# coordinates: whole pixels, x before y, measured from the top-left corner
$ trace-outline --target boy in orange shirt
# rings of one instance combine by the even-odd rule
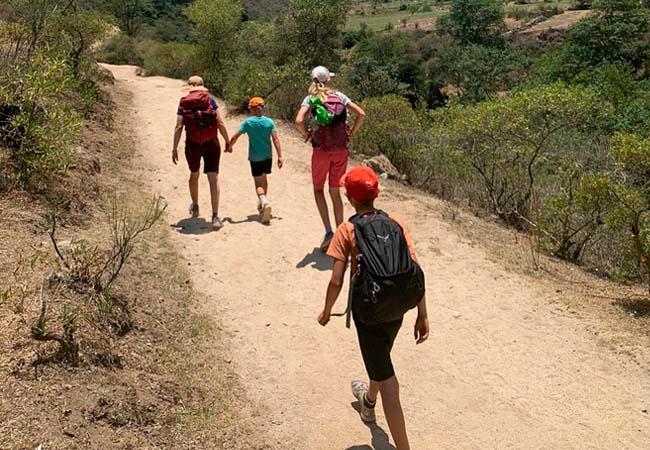
[[[378,395],[381,394],[384,412],[397,450],[410,450],[404,417],[399,397],[399,385],[395,374],[390,355],[394,341],[401,327],[405,310],[416,305],[419,313],[413,330],[418,345],[428,339],[429,329],[423,275],[417,264],[416,255],[410,235],[404,223],[395,216],[388,216],[375,208],[374,202],[379,192],[377,175],[369,167],[354,167],[342,178],[341,183],[351,204],[356,209],[356,215],[338,227],[327,252],[335,261],[326,296],[325,306],[318,318],[320,325],[326,326],[332,314],[332,309],[341,291],[349,257],[353,276],[351,287],[350,306],[356,327],[363,360],[370,380],[369,384],[359,380],[352,381],[353,395],[359,400],[361,417],[364,422],[376,421],[374,409]],[[379,257],[379,263],[385,267],[396,265],[410,268],[415,275],[398,284],[391,301],[402,301],[398,298],[403,294],[405,303],[410,294],[409,304],[402,305],[390,316],[386,311],[370,310],[364,308],[375,308],[367,297],[375,298],[373,292],[365,291],[366,298],[355,298],[361,291],[354,277],[358,272],[371,272],[369,266],[374,263],[367,249],[377,244],[377,239],[384,242],[389,250],[394,250],[392,260],[388,262],[390,251]],[[391,231],[374,235],[375,242],[368,246],[364,239],[368,234],[381,229]],[[366,226],[373,221],[379,226],[368,232]],[[356,242],[358,236],[363,236],[364,242]],[[372,314],[387,314],[375,319]]]

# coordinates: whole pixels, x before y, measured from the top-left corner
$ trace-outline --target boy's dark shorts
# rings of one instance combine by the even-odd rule
[[[200,170],[201,157],[204,161],[204,173],[214,172],[219,173],[221,150],[218,138],[204,143],[197,143],[187,140],[186,139],[185,155],[189,168],[191,172],[196,172]]]
[[[384,381],[394,376],[395,374],[390,355],[395,339],[402,325],[403,317],[396,321],[374,325],[365,325],[355,318],[354,322],[356,327],[361,351],[364,363],[370,380],[378,382]]]
[[[261,161],[250,161],[251,171],[253,177],[257,177],[261,176],[265,174],[272,174],[272,169],[273,161],[271,157],[269,159]]]

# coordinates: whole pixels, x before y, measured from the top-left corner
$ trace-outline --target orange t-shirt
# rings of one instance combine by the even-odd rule
[[[357,269],[357,248],[355,238],[354,226],[351,222],[347,221],[339,226],[328,248],[327,255],[335,259],[342,261],[347,261],[351,256],[351,271],[353,275]],[[402,229],[412,258],[417,261],[416,253],[414,247],[410,234],[403,221],[398,216],[389,215],[390,218],[400,225]]]

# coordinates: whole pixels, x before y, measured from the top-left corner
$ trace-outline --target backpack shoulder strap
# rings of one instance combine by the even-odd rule
[[[355,214],[351,216],[350,216],[348,220],[348,222],[353,223],[351,224],[355,225],[361,220],[363,216],[359,214]]]
[[[352,294],[353,292],[352,287],[354,280],[355,275],[351,273],[350,276],[350,286],[348,291],[348,295],[347,304],[345,311],[341,313],[333,313],[332,316],[339,317],[346,316],[346,328],[350,329],[351,325],[352,301]],[[352,216],[347,220],[356,228],[359,222],[363,217],[363,216],[356,214]]]
[[[351,325],[352,301],[352,297],[353,291],[352,287],[354,282],[355,275],[350,274],[350,286],[348,291],[348,295],[347,304],[345,311],[341,313],[332,313],[331,315],[335,317],[341,317],[346,316],[346,328],[350,329]]]

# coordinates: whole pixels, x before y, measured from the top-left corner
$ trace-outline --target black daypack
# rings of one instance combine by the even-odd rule
[[[358,252],[358,268],[351,280],[349,306],[353,309],[356,318],[366,325],[373,325],[398,320],[408,311],[418,305],[425,293],[425,277],[420,267],[412,258],[401,226],[382,211],[370,214],[353,216],[349,220],[355,227],[355,239]]]

